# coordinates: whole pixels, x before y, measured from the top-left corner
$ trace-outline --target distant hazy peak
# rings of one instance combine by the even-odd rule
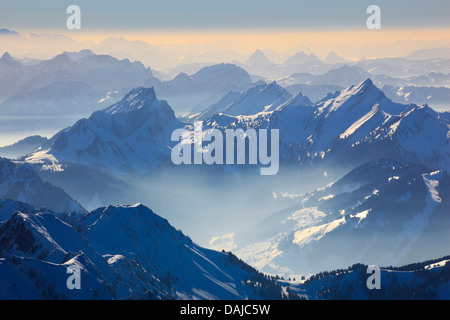
[[[336,52],[332,51],[325,57],[324,62],[329,63],[342,63],[347,61],[346,59],[338,55]]]
[[[303,93],[299,92],[298,94],[290,98],[286,103],[286,105],[299,106],[308,106],[313,104],[309,98],[301,94]]]
[[[93,55],[97,55],[94,52],[88,49],[84,49],[78,52],[71,52],[65,51],[61,54],[63,54],[67,56],[73,61],[77,61],[87,56]]]
[[[320,61],[318,57],[313,53],[307,54],[306,53],[302,51],[302,52],[297,53],[292,56],[286,60],[285,64],[301,64],[309,62],[318,61]]]
[[[5,52],[1,57],[0,59],[5,60],[7,60],[12,59],[11,54],[10,56],[9,52]]]
[[[22,65],[19,61],[15,60],[9,53],[10,52],[5,52],[0,58],[0,63],[5,64],[12,65],[10,64]]]
[[[0,36],[6,36],[4,35],[9,36],[18,36],[19,34],[18,32],[4,28],[0,29]]]
[[[263,65],[272,64],[272,63],[261,50],[257,49],[249,58],[245,63],[249,65]]]

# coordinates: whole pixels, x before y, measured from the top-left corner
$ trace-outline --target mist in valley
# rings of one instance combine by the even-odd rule
[[[78,165],[69,165],[64,171],[51,173],[40,170],[40,176],[65,190],[88,210],[107,205],[141,203],[169,221],[172,225],[181,230],[201,245],[218,249],[233,249],[253,242],[258,232],[253,228],[275,212],[294,206],[296,202],[290,196],[303,194],[326,185],[345,173],[345,169],[324,171],[316,168],[308,170],[284,167],[275,176],[260,176],[258,166],[244,165],[225,166],[219,165],[172,165],[163,167],[145,174],[114,175],[106,171]],[[233,245],[221,247],[221,243],[211,243],[211,238],[220,237],[228,234],[234,234]]]

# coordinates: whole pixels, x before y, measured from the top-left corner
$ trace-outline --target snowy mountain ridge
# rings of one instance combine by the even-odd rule
[[[212,116],[220,113],[233,116],[248,115],[254,115],[263,112],[268,112],[281,109],[288,101],[292,103],[292,95],[275,82],[259,84],[251,88],[240,93],[233,91],[230,92],[219,101],[203,111],[192,115],[187,115],[182,118],[191,122],[193,121],[206,120]],[[308,98],[299,94],[295,96],[295,103],[303,105],[308,105],[312,104]]]
[[[212,115],[205,122],[205,129],[212,127],[222,130],[229,128],[280,129],[280,164],[298,163],[303,166],[323,162],[347,166],[349,170],[358,165],[384,157],[406,162],[421,163],[433,169],[450,169],[449,123],[446,117],[426,106],[404,105],[392,102],[368,79],[340,92],[330,95],[313,105],[301,95],[293,97],[275,83],[258,86],[248,90],[244,94],[230,93],[219,103],[205,111],[205,116]],[[32,154],[27,161],[36,163],[42,158],[55,159],[60,163],[69,162],[101,166],[112,171],[147,171],[160,165],[170,163],[170,137],[173,130],[187,126],[176,118],[167,102],[158,100],[153,89],[145,89],[141,87],[130,92],[118,103],[101,111],[95,112],[90,118],[80,120],[73,126],[58,133],[46,144],[42,146],[42,151]],[[236,114],[244,111],[244,115],[230,115],[218,111]],[[132,110],[132,112],[117,112],[120,110]]]
[[[0,68],[2,75],[0,82],[3,88],[0,92],[0,115],[11,115],[23,117],[33,115],[44,116],[89,114],[105,105],[103,102],[118,101],[113,93],[134,87],[153,77],[152,71],[139,62],[131,62],[127,59],[120,60],[108,55],[97,55],[87,49],[79,52],[64,52],[51,59],[42,61],[34,65],[23,65],[11,58],[6,52],[0,60]]]
[[[390,158],[405,162],[421,163],[435,169],[450,169],[449,123],[445,117],[427,106],[405,105],[392,102],[375,85],[369,78],[340,92],[328,96],[312,106],[286,107],[267,114],[259,114],[252,116],[217,115],[205,122],[220,129],[232,128],[280,129],[280,159],[286,163],[294,162],[306,165],[323,162],[348,166],[348,170],[363,163],[381,158]]]
[[[245,264],[230,253],[218,252],[202,248],[143,205],[138,204],[129,206],[110,206],[98,209],[84,216],[78,216],[71,226],[50,213],[39,212],[33,213],[16,212],[0,225],[0,265],[2,284],[0,291],[0,297],[4,299],[64,299],[234,299],[281,299],[286,297],[278,283]],[[81,270],[81,290],[70,290],[66,287],[67,267],[76,264]]]

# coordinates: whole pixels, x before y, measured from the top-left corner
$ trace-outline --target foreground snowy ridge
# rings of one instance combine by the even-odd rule
[[[148,208],[140,204],[129,206],[110,206],[97,209],[85,215],[67,217],[71,224],[62,221],[51,212],[20,212],[22,204],[10,202],[2,216],[11,215],[0,226],[0,265],[2,285],[0,292],[1,299],[176,299],[281,299],[285,298],[280,284],[258,272],[238,259],[230,253],[219,252],[202,248],[194,243],[180,231],[176,230],[164,219],[155,214]],[[81,270],[81,290],[70,290],[66,287],[67,269],[69,265],[77,265]]]
[[[356,264],[346,269],[318,273],[305,280],[286,279],[265,276],[229,253],[213,251],[198,246],[163,219],[141,204],[126,206],[110,206],[97,209],[84,216],[71,217],[71,224],[62,221],[51,212],[42,212],[15,202],[0,202],[5,217],[9,211],[9,218],[0,225],[0,299],[162,299],[303,299],[398,299],[431,298],[447,299],[450,293],[448,257],[398,268],[381,268],[381,290],[368,290],[365,285],[367,276],[365,265]],[[69,290],[66,283],[68,267],[78,267],[81,274],[81,288]]]

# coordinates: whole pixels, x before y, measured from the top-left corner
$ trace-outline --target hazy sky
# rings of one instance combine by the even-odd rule
[[[73,3],[81,7],[82,15],[82,29],[92,32],[115,30],[166,31],[207,30],[278,29],[289,30],[348,29],[361,30],[366,28],[366,8],[372,4],[380,5],[382,12],[382,27],[387,28],[423,28],[450,27],[450,0],[379,0],[375,1],[357,0],[200,0],[139,0],[117,1],[101,0],[95,1],[57,0],[21,0],[7,1],[3,0],[0,4],[0,27],[32,31],[49,30],[60,31],[64,30],[67,17],[66,8]]]
[[[140,0],[116,1],[99,0],[95,1],[80,0],[0,0],[0,27],[18,31],[23,35],[38,34],[62,34],[83,42],[79,43],[53,38],[45,42],[43,37],[36,39],[26,38],[22,42],[0,43],[0,51],[8,51],[18,56],[50,57],[63,50],[74,51],[93,46],[90,42],[99,43],[108,37],[123,37],[129,40],[142,40],[154,45],[179,45],[190,46],[186,51],[212,49],[198,47],[210,44],[242,54],[249,54],[256,49],[270,48],[279,52],[286,52],[291,49],[301,50],[306,47],[323,57],[332,50],[350,59],[357,59],[362,57],[400,56],[417,49],[450,46],[450,0],[376,0],[221,0]],[[368,16],[366,10],[372,3],[381,7],[381,30],[367,30],[366,23]],[[69,16],[65,11],[72,3],[81,7],[81,30],[67,30],[66,23]],[[113,48],[118,52],[122,48]],[[134,59],[143,59],[140,55]]]

